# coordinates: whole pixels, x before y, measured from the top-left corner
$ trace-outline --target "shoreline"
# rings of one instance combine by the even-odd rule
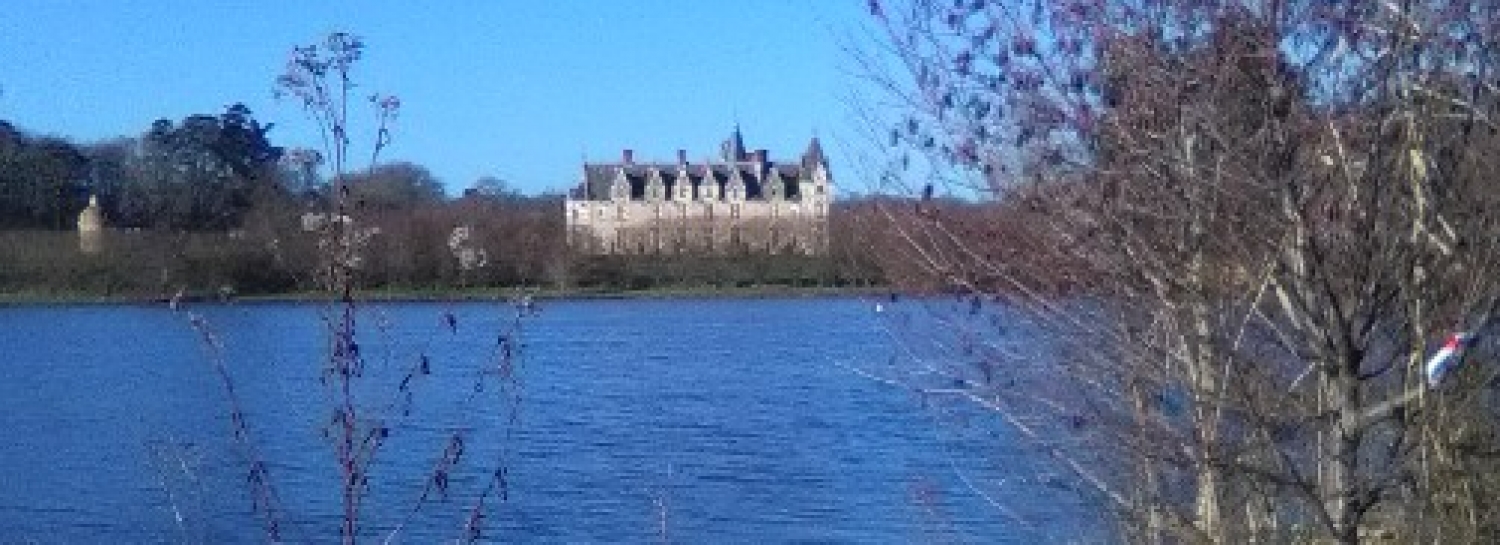
[[[890,287],[749,286],[745,287],[671,287],[630,290],[529,288],[415,289],[377,289],[356,292],[356,300],[364,302],[403,303],[499,301],[528,296],[536,300],[547,300],[715,299],[804,298],[884,295],[892,291]],[[0,307],[78,305],[166,305],[173,296],[137,294],[104,295],[87,293],[47,293],[14,292],[0,294]],[[181,296],[182,302],[203,303],[309,303],[333,301],[335,297],[325,292],[297,292],[223,296],[207,292],[194,292]]]

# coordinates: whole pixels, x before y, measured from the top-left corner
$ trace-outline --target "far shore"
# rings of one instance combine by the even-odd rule
[[[699,286],[650,288],[637,290],[537,288],[533,287],[452,289],[386,288],[356,291],[356,300],[369,302],[450,302],[511,300],[529,297],[536,300],[600,299],[788,298],[809,297],[839,297],[884,295],[890,293],[890,287],[848,287],[763,285],[730,287]],[[325,302],[335,300],[335,296],[327,292],[300,292],[257,294],[224,294],[206,291],[197,292],[189,291],[180,295],[120,294],[103,294],[80,292],[22,292],[0,293],[0,306],[45,305],[121,305],[168,304],[175,297],[181,302],[204,303],[276,303]]]

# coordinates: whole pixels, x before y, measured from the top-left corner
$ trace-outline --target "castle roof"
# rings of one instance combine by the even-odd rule
[[[747,196],[753,198],[760,197],[763,183],[777,181],[787,185],[781,190],[781,195],[794,195],[798,193],[796,186],[800,181],[811,178],[813,170],[817,165],[827,165],[819,141],[814,137],[798,163],[781,163],[770,161],[761,150],[747,155],[737,126],[728,140],[723,142],[721,152],[739,159],[694,163],[687,160],[681,152],[677,162],[635,162],[631,151],[627,150],[619,162],[583,163],[583,180],[571,193],[571,198],[586,200],[610,200],[611,187],[619,176],[623,175],[631,187],[632,198],[639,198],[643,195],[653,169],[660,172],[663,182],[669,189],[674,188],[684,170],[690,183],[696,186],[708,180],[721,184],[726,183],[736,171],[747,188]]]
[[[690,163],[683,165],[676,163],[588,163],[584,165],[584,183],[573,192],[573,198],[588,200],[609,200],[610,188],[622,173],[632,188],[632,195],[640,197],[653,169],[658,170],[664,183],[669,187],[674,187],[684,170],[690,183],[696,186],[707,180],[722,184],[727,183],[736,171],[747,187],[754,186],[748,193],[752,197],[758,195],[764,182],[779,179],[782,183],[795,184],[800,180],[811,176],[811,171],[803,168],[800,164],[783,164],[767,163],[763,165],[749,162],[729,163]],[[796,194],[796,189],[784,189],[782,194]],[[779,175],[773,179],[772,174]]]

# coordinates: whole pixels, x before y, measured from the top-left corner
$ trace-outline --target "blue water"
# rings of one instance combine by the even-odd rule
[[[375,304],[359,312],[361,350],[368,364],[358,392],[368,421],[392,429],[371,470],[361,536],[367,542],[431,543],[459,538],[464,516],[496,467],[506,470],[508,495],[486,502],[485,540],[530,543],[948,543],[1032,542],[1087,538],[1088,514],[1064,488],[1025,483],[1045,465],[986,415],[928,411],[928,400],[859,371],[904,358],[884,314],[859,299],[558,301],[522,322],[519,355],[511,375],[498,374],[497,337],[509,329],[512,310],[497,303]],[[179,312],[156,306],[44,306],[0,309],[0,543],[264,543],[230,422],[228,398],[210,363],[216,355]],[[210,324],[247,415],[253,443],[270,465],[271,479],[285,512],[284,537],[289,542],[329,542],[341,521],[338,471],[323,431],[331,417],[331,397],[318,372],[327,346],[320,306],[310,304],[189,305]],[[410,511],[452,431],[463,430],[468,446],[446,494]],[[412,382],[410,404],[397,386],[425,355],[433,372]]]

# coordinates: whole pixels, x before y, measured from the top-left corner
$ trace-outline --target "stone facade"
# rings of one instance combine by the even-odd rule
[[[685,151],[679,149],[676,162],[635,162],[632,150],[624,150],[620,162],[583,164],[583,181],[567,196],[565,212],[570,244],[581,252],[601,254],[698,253],[731,253],[735,252],[820,254],[826,251],[829,206],[833,198],[833,184],[826,159],[816,136],[796,163],[779,163],[771,160],[765,149],[746,152],[738,128],[723,144],[719,161],[689,162]]]

